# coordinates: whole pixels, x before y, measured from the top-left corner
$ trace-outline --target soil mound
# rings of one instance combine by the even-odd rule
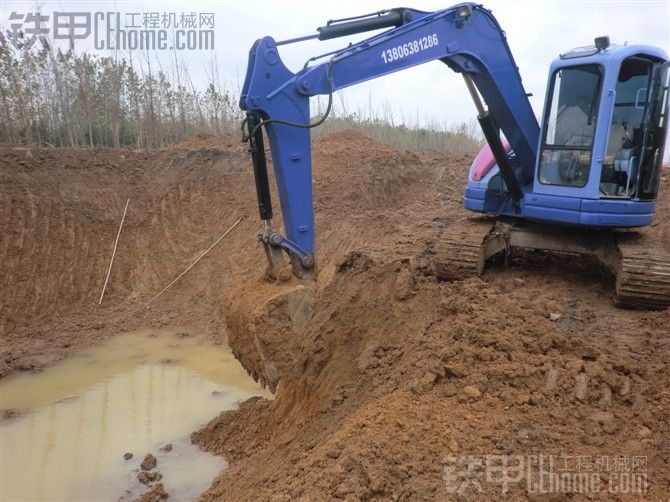
[[[297,333],[288,322],[281,329],[277,314],[272,323],[263,321],[264,346],[281,347],[288,354],[274,402],[256,401],[222,415],[192,437],[201,446],[236,460],[208,491],[202,500],[280,498],[384,500],[449,498],[444,476],[445,457],[458,458],[508,455],[581,456],[591,458],[646,457],[649,466],[650,496],[660,498],[667,480],[665,456],[669,450],[666,431],[669,407],[667,365],[668,341],[664,326],[669,319],[667,313],[616,312],[593,277],[586,279],[561,267],[541,273],[512,270],[491,272],[499,276],[452,283],[436,281],[411,259],[388,260],[372,254],[353,253],[339,265],[330,283],[315,294],[313,317],[302,333]],[[509,488],[511,496],[528,497],[531,480],[520,480]],[[482,483],[484,499],[500,497],[500,485]],[[230,338],[233,346],[245,340]]]
[[[200,446],[235,460],[202,499],[264,499],[429,500],[449,498],[452,488],[444,478],[448,463],[470,456],[483,461],[486,455],[542,456],[549,458],[646,458],[650,482],[648,495],[660,497],[668,480],[666,470],[668,407],[668,312],[630,312],[612,307],[610,281],[579,259],[537,255],[488,271],[482,279],[441,283],[432,272],[430,250],[447,224],[472,217],[459,207],[467,159],[415,156],[379,145],[357,134],[344,133],[315,142],[318,248],[321,270],[316,288],[307,288],[294,282],[279,284],[241,278],[225,293],[223,314],[227,320],[231,347],[254,377],[276,389],[276,401],[249,401],[237,411],[225,413],[192,436]],[[533,479],[523,476],[507,488],[513,497],[533,497]],[[481,483],[483,499],[500,497],[500,484]],[[662,219],[647,232],[661,239],[667,238],[667,223]],[[659,201],[661,216],[668,208],[668,198]]]

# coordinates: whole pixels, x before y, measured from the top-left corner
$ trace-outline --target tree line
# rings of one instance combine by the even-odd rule
[[[169,70],[162,67],[157,59],[139,56],[124,58],[76,53],[71,50],[54,49],[48,44],[29,44],[0,33],[0,104],[1,110],[0,141],[58,146],[78,146],[156,148],[191,136],[197,132],[223,133],[239,127],[240,115],[233,93],[222,87],[215,61],[209,69],[208,83],[204,90],[195,86],[183,62],[177,61]]]
[[[158,148],[187,138],[199,132],[219,134],[226,132],[239,132],[242,114],[237,105],[237,95],[224,87],[216,60],[204,67],[205,85],[194,85],[186,63],[175,58],[169,68],[164,68],[160,60],[140,51],[128,52],[126,57],[86,54],[52,47],[48,42],[32,44],[21,38],[10,39],[10,34],[0,32],[0,142],[57,146],[122,147],[144,149]],[[317,136],[345,129],[356,129],[378,140],[404,149],[461,152],[477,150],[483,142],[474,123],[450,125],[433,123],[429,118],[416,118],[413,126],[407,126],[405,121],[396,122],[388,102],[375,107],[371,95],[368,109],[350,110],[341,94],[340,101],[334,105],[328,121],[314,132]],[[323,102],[316,98],[316,115],[322,114]]]

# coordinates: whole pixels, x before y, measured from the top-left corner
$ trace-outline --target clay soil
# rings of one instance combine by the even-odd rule
[[[193,435],[193,442],[231,462],[202,496],[202,500],[398,500],[501,499],[503,487],[475,469],[463,494],[450,493],[460,482],[447,477],[453,459],[502,455],[592,459],[591,469],[607,488],[608,473],[596,459],[646,457],[647,499],[665,500],[670,492],[670,336],[670,312],[625,311],[612,306],[612,278],[583,259],[533,254],[490,265],[481,278],[450,282],[435,277],[435,245],[444,234],[474,218],[460,207],[470,155],[414,154],[382,145],[349,131],[314,141],[314,183],[319,281],[269,280],[264,273],[265,257],[254,236],[259,226],[248,153],[237,137],[200,136],[157,152],[0,146],[1,174],[1,378],[18,371],[38,371],[84,346],[136,327],[197,326],[219,343],[228,343],[252,376],[275,390],[275,400],[253,399],[221,415]],[[663,177],[656,224],[644,232],[670,253],[670,179]],[[147,307],[147,302],[243,215],[242,223],[171,289]],[[97,305],[125,200],[131,201],[103,305]],[[522,472],[506,489],[505,498],[545,500],[547,496],[534,493],[532,476]],[[574,495],[552,494],[552,499],[629,499],[627,494],[591,493]]]

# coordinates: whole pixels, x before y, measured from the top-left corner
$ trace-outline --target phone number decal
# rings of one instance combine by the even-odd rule
[[[410,42],[382,51],[381,56],[384,63],[390,63],[423,51],[438,45],[438,37],[435,33]]]

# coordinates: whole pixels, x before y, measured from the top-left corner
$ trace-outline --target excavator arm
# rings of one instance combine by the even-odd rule
[[[310,97],[328,94],[330,110],[333,91],[434,60],[440,60],[453,70],[463,74],[479,113],[478,118],[500,168],[509,199],[518,201],[532,182],[538,142],[539,128],[503,31],[489,10],[473,3],[465,3],[432,13],[408,9],[396,9],[367,16],[336,21],[318,29],[316,35],[280,42],[268,37],[257,40],[251,50],[239,106],[248,113],[244,125],[252,156],[260,215],[266,226],[258,235],[264,245],[271,268],[280,265],[284,250],[289,255],[294,274],[303,278],[313,277],[315,272],[315,235],[312,190],[310,126]],[[309,62],[325,59],[294,74],[281,61],[277,46],[311,38],[331,38],[387,27],[391,29],[340,50],[313,58]],[[269,141],[286,236],[272,226],[272,208],[262,132],[264,126]],[[514,151],[514,159],[507,156],[500,139],[501,129]],[[482,105],[479,95],[484,99],[488,110]]]

